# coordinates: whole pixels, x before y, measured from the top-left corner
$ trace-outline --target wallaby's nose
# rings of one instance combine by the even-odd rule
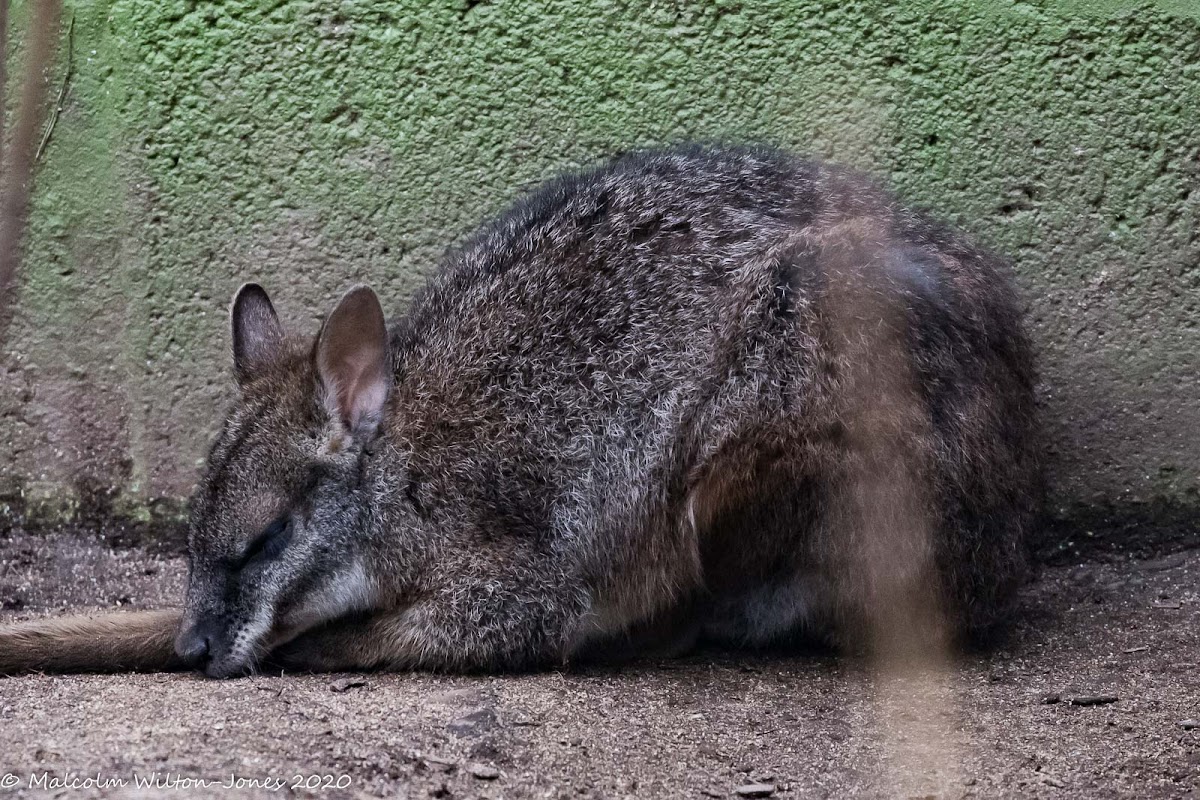
[[[176,639],[175,646],[176,653],[188,668],[201,669],[207,664],[211,654],[211,634],[208,626],[200,623],[191,626],[179,634]]]

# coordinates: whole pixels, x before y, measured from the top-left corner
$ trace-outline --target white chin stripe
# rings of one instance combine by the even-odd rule
[[[337,572],[328,583],[303,598],[298,609],[287,616],[288,629],[284,635],[287,640],[317,625],[353,612],[369,609],[374,603],[374,593],[362,561],[356,560],[347,569]],[[284,638],[275,644],[283,644]]]

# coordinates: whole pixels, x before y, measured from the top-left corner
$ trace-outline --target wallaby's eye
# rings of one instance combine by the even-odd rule
[[[282,517],[269,524],[255,539],[246,550],[243,559],[243,565],[247,564],[256,559],[271,560],[278,557],[284,550],[290,541],[292,529],[291,521],[286,517]]]

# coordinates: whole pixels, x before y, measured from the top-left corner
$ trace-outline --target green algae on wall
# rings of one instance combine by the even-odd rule
[[[369,280],[399,313],[443,248],[537,180],[631,147],[689,139],[769,142],[874,170],[911,201],[928,206],[1015,259],[1042,355],[1051,494],[1056,507],[1168,500],[1200,505],[1199,308],[1200,10],[1188,3],[978,2],[561,2],[164,2],[117,0],[69,4],[76,16],[76,82],[38,177],[20,324],[0,377],[0,483],[50,501],[107,490],[133,510],[158,497],[183,498],[229,394],[223,308],[239,281],[257,278],[277,297],[291,326],[310,331],[341,288]]]

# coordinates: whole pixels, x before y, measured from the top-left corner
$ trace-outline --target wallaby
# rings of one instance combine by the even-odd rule
[[[979,635],[1007,616],[1007,602],[1026,573],[1026,546],[1039,506],[1033,360],[1007,266],[853,172],[765,148],[682,147],[628,154],[595,169],[551,180],[452,250],[405,314],[388,327],[373,290],[360,286],[343,296],[312,341],[287,334],[263,288],[248,283],[235,294],[230,313],[237,400],[214,444],[189,512],[190,574],[184,610],[13,624],[0,628],[0,672],[196,668],[218,678],[272,666],[304,670],[399,669],[512,670],[616,653],[674,652],[701,640],[754,647],[811,636],[854,649],[890,563],[863,565],[856,552],[927,551],[930,572],[919,574],[957,635]],[[883,514],[917,513],[928,531],[925,541],[896,541],[888,523],[855,530],[852,495],[870,454],[879,456],[885,483],[904,471],[908,487]]]

